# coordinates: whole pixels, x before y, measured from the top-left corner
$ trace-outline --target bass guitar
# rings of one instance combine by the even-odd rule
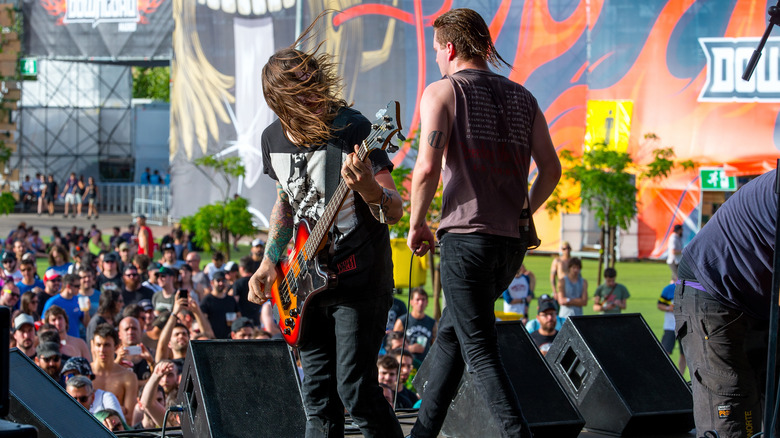
[[[312,298],[317,294],[335,285],[336,278],[319,259],[318,255],[326,245],[328,234],[350,190],[341,179],[339,184],[313,229],[307,220],[303,219],[296,225],[294,246],[287,259],[277,264],[277,279],[271,287],[272,300],[278,315],[278,325],[286,342],[293,347],[298,347],[301,341],[301,335],[305,322],[306,308]],[[385,150],[394,134],[400,136],[400,103],[393,101],[377,114],[377,119],[373,122],[370,133],[360,146],[357,156],[362,162],[373,150]]]

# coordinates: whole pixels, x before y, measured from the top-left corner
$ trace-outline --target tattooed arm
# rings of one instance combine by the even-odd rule
[[[408,246],[420,256],[425,254],[434,244],[434,237],[426,221],[426,215],[439,184],[444,152],[448,145],[454,111],[454,97],[451,85],[448,80],[440,80],[429,85],[425,90],[422,96],[420,105],[421,127],[421,142],[412,176],[411,193],[410,231],[407,241]]]
[[[287,194],[277,182],[277,199],[272,210],[270,221],[269,238],[265,248],[265,253],[260,266],[250,279],[249,286],[249,301],[260,304],[270,297],[271,290],[270,285],[276,280],[276,265],[286,254],[286,249],[293,233],[293,215]]]

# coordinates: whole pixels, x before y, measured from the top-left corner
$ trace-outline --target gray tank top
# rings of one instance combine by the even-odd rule
[[[447,77],[452,85],[455,97],[455,114],[449,143],[446,153],[446,163],[442,173],[444,186],[441,224],[437,233],[440,238],[445,232],[466,233],[476,232],[516,238],[520,236],[518,222],[527,197],[532,129],[538,105],[532,94],[522,86],[502,76],[484,70],[463,70]]]
[[[581,298],[583,293],[583,278],[581,275],[576,282],[571,282],[568,276],[564,277],[565,284],[564,297],[574,299]],[[571,306],[561,305],[560,307],[559,316],[566,318],[573,315],[578,316],[583,314],[583,308],[580,306]]]

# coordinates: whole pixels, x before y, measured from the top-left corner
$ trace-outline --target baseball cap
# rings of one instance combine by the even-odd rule
[[[266,244],[265,243],[262,239],[258,238],[256,239],[254,239],[251,244],[252,244],[253,247],[262,247]]]
[[[539,303],[538,308],[538,312],[536,313],[542,313],[549,310],[555,310],[557,311],[556,307],[553,301],[551,300],[540,300]]]
[[[142,214],[140,214],[135,217],[137,218],[144,219],[145,221],[146,217],[146,216]]]
[[[111,252],[104,255],[103,260],[105,262],[118,262],[120,259],[119,255],[115,252]]]
[[[4,252],[2,256],[2,261],[11,260],[17,260],[16,255],[12,252]]]
[[[95,378],[94,372],[93,374],[90,363],[86,359],[82,357],[72,357],[66,361],[63,366],[61,372],[62,375],[66,375],[66,373],[70,371],[71,373],[89,377],[91,379]]]
[[[225,273],[223,270],[219,270],[213,273],[212,280],[223,280],[227,277],[225,277]]]
[[[160,267],[159,271],[159,275],[168,276],[172,276],[175,274],[173,269],[166,267]]]
[[[61,355],[60,348],[59,344],[52,342],[44,342],[40,343],[36,349],[37,356],[44,358],[50,357],[56,355]]]
[[[14,320],[14,330],[20,329],[23,325],[28,324],[35,326],[35,322],[32,316],[24,313],[19,313]]]
[[[241,330],[241,329],[245,327],[249,327],[254,328],[254,324],[251,319],[250,319],[246,317],[239,317],[232,323],[231,328],[232,332],[237,332]]]
[[[234,262],[232,261],[228,261],[224,266],[224,271],[227,272],[237,272],[238,270],[238,265]]]
[[[175,248],[173,243],[169,242],[162,245],[162,251],[171,250],[175,251]]]
[[[60,273],[53,269],[49,269],[45,272],[44,277],[44,281],[51,281],[61,277]]]
[[[154,310],[154,307],[150,299],[143,299],[137,302],[138,306],[142,308],[145,312],[146,311]]]

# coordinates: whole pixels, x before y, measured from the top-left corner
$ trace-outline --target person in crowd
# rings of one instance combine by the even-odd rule
[[[149,167],[148,167],[141,173],[140,177],[140,181],[139,179],[140,184],[149,184],[149,183],[151,172]]]
[[[680,342],[676,339],[675,328],[674,305],[675,278],[673,278],[663,289],[657,303],[657,308],[664,312],[663,334],[661,343],[665,351],[671,356],[674,350],[674,344]],[[686,362],[684,352],[680,348],[680,355],[678,363],[678,369],[683,376],[686,368]]]
[[[176,301],[175,306],[176,313],[171,314],[166,321],[157,344],[157,348],[155,358],[157,362],[168,359],[172,360],[176,365],[179,371],[182,371],[190,340],[190,331],[186,326],[180,323],[177,316],[179,311],[184,308],[192,308],[194,311],[197,306],[191,298],[187,298],[183,296],[179,296]],[[213,335],[209,326],[203,328]]]
[[[122,413],[112,409],[105,409],[94,413],[95,418],[102,424],[112,432],[127,431],[133,430],[120,415]]]
[[[223,267],[225,263],[225,255],[220,251],[216,251],[212,254],[212,258],[210,263],[208,263],[204,269],[204,273],[207,275],[210,282],[213,281],[214,274],[219,271],[223,271]]]
[[[118,264],[121,271],[123,271],[128,267],[133,265],[133,260],[134,254],[131,250],[131,245],[126,242],[121,242],[116,245],[116,250],[120,257]]]
[[[261,306],[260,313],[260,320],[261,322],[260,327],[263,331],[267,332],[274,338],[282,338],[281,329],[278,324],[274,316],[274,308],[273,304],[269,300]]]
[[[165,413],[169,405],[177,403],[174,396],[178,391],[178,380],[179,374],[176,366],[171,360],[164,360],[157,363],[149,380],[143,390],[140,403],[143,407],[144,415],[150,418],[155,428],[159,428],[163,426],[165,419]],[[168,415],[168,422],[167,426],[171,427],[180,426],[180,421],[178,415]],[[165,403],[159,403],[157,396],[160,386],[163,390]],[[165,389],[166,385],[170,388],[167,393]]]
[[[3,277],[12,277],[14,283],[22,280],[22,276],[21,272],[17,267],[17,259],[16,255],[12,252],[5,252],[2,256],[3,273]]]
[[[539,329],[530,333],[531,338],[543,355],[547,354],[551,344],[558,332],[556,328],[557,322],[557,310],[553,300],[546,300],[540,301],[537,310],[537,319],[539,322]]]
[[[31,358],[35,357],[37,344],[36,330],[33,317],[24,313],[20,313],[13,319],[13,338],[16,344],[16,347],[26,355]]]
[[[568,273],[568,264],[571,259],[571,253],[572,247],[568,241],[562,241],[561,243],[559,255],[552,260],[550,271],[550,283],[552,291],[557,291],[559,281],[563,279]]]
[[[63,218],[68,218],[69,207],[73,206],[72,217],[75,218],[76,216],[76,198],[78,191],[78,180],[76,177],[75,173],[72,172],[69,177],[64,184],[62,193],[59,196],[64,198],[65,204]],[[80,195],[79,200],[80,202]]]
[[[90,351],[84,340],[77,336],[70,334],[70,326],[68,313],[60,307],[56,305],[51,305],[44,313],[44,317],[43,321],[53,327],[57,330],[61,340],[61,352],[70,357],[79,356],[91,359]]]
[[[192,296],[195,301],[200,302],[201,298],[200,293],[196,290],[198,285],[195,284],[192,279],[193,272],[191,266],[185,263],[184,262],[179,270],[179,278],[177,283],[179,289],[185,289],[191,292]]]
[[[394,331],[401,332],[406,332],[407,339],[409,340],[408,350],[413,354],[415,360],[422,363],[436,338],[438,325],[436,321],[431,317],[425,314],[428,303],[428,294],[422,287],[412,288],[410,304],[411,311],[397,319],[394,327]]]
[[[667,259],[666,261],[671,271],[673,279],[676,281],[678,277],[678,268],[682,254],[683,246],[682,240],[683,228],[681,224],[674,224],[673,231],[670,235],[667,252]]]
[[[528,319],[528,307],[534,296],[536,281],[534,274],[526,269],[525,265],[521,265],[508,287],[503,293],[504,303],[504,312],[509,313],[513,313],[519,315],[523,324],[527,323]]]
[[[122,295],[117,291],[111,290],[101,294],[96,313],[91,319],[87,327],[85,335],[87,343],[91,343],[95,331],[98,325],[104,324],[108,324],[112,326],[116,326],[116,321],[121,312],[123,305]]]
[[[48,212],[49,216],[54,216],[54,204],[57,197],[58,192],[58,188],[57,184],[54,179],[54,174],[49,174],[47,180],[47,182],[45,186],[43,191],[44,201],[47,207]]]
[[[79,280],[79,285],[78,296],[88,298],[90,303],[89,310],[90,317],[94,316],[97,310],[100,300],[101,291],[95,289],[95,285],[96,271],[90,266],[83,266],[78,269],[77,273]]]
[[[170,311],[172,310],[176,291],[174,287],[175,274],[173,269],[165,267],[160,267],[157,273],[157,285],[161,288],[159,292],[155,292],[152,298],[152,302],[156,311],[166,310]],[[151,279],[151,269],[150,271],[150,281]]]
[[[393,356],[387,355],[380,356],[377,361],[378,377],[378,383],[386,386],[392,389],[397,387],[397,373],[399,365],[397,360]]]
[[[100,290],[104,290],[109,283],[112,290],[122,291],[124,286],[124,281],[118,266],[120,259],[119,255],[114,252],[104,254],[101,268],[101,272],[98,278],[97,285]]]
[[[176,249],[174,243],[170,242],[162,245],[162,257],[159,262],[162,266],[170,268],[179,269],[185,262],[182,260],[176,258]]]
[[[2,287],[0,294],[0,305],[8,307],[11,309],[18,309],[21,295],[18,288],[13,282],[10,277],[5,277],[8,279]]]
[[[192,281],[195,286],[194,290],[196,291],[201,301],[206,295],[210,293],[210,279],[200,268],[201,259],[199,253],[194,251],[189,251],[185,257],[186,264],[192,268]]]
[[[90,231],[87,243],[88,250],[91,254],[98,255],[102,252],[108,251],[108,248],[103,240],[102,233],[99,229],[95,229]]]
[[[83,245],[78,244],[74,244],[70,246],[70,256],[73,261],[69,267],[67,273],[77,273],[78,269],[85,265],[84,256],[88,253],[86,249]]]
[[[125,305],[141,302],[141,300],[148,300],[151,302],[154,292],[141,284],[141,278],[138,270],[134,265],[130,264],[124,269],[123,278],[123,284],[122,295]]]
[[[173,239],[173,243],[175,254],[175,258],[180,261],[184,261],[188,251],[188,243],[186,235],[180,227],[176,226],[172,231]]]
[[[163,311],[158,314],[160,315],[155,316],[152,322],[144,332],[142,338],[142,343],[146,346],[149,351],[157,351],[159,340],[163,330],[172,312]],[[141,301],[137,307],[141,308],[144,317],[150,313],[146,310],[146,303],[142,302]],[[147,306],[152,306],[150,300]],[[154,315],[154,311],[152,310],[152,315]],[[130,308],[132,305],[127,307]]]
[[[38,201],[37,208],[37,215],[40,216],[42,215],[44,206],[44,201],[46,194],[47,184],[46,179],[46,175],[41,174],[36,177],[38,177],[38,186],[37,184],[38,189],[37,200]]]
[[[237,303],[235,299],[227,294],[226,279],[224,271],[218,271],[213,274],[211,292],[209,295],[204,298],[200,308],[206,316],[217,339],[229,339],[231,325],[241,314]]]
[[[136,375],[141,386],[146,383],[154,366],[154,358],[151,353],[141,342],[142,333],[139,321],[135,318],[131,316],[126,316],[119,322],[118,332],[120,340],[120,345],[117,349],[117,361],[124,366],[129,366]]]
[[[147,255],[151,261],[154,257],[154,240],[152,231],[146,224],[146,218],[143,214],[136,217],[136,221],[138,228],[138,234],[137,238],[138,244],[138,254]]]
[[[588,282],[581,276],[582,263],[579,258],[574,257],[569,260],[567,275],[562,280],[558,282],[558,289],[555,295],[560,307],[559,313],[561,317],[567,318],[573,315],[583,315],[583,307],[587,305],[588,297]]]
[[[252,320],[246,317],[238,317],[233,323],[231,327],[231,339],[253,339],[254,335],[255,326]]]
[[[410,352],[401,348],[398,348],[388,351],[388,354],[396,359],[400,365],[400,372],[398,375],[398,383],[397,387],[398,401],[402,401],[406,402],[405,407],[398,403],[396,405],[397,407],[406,408],[412,408],[419,399],[418,395],[410,389],[406,387],[407,382],[413,368],[412,356]]]
[[[46,244],[40,236],[39,230],[33,230],[27,240],[27,246],[30,250],[29,253],[34,257],[46,257]]]
[[[385,341],[385,352],[389,352],[398,348],[408,348],[409,340],[407,339],[404,345],[404,333],[399,331],[392,331],[387,334]]]
[[[138,319],[142,327],[142,331],[146,332],[152,329],[152,325],[154,320],[156,316],[154,312],[154,307],[150,299],[143,299],[132,305],[138,307],[139,311],[137,315],[131,315]]]
[[[83,196],[86,189],[86,186],[83,175],[79,175],[75,192],[75,207],[78,218],[82,217],[83,200],[84,198]]]
[[[35,362],[44,372],[57,382],[60,386],[64,387],[64,381],[61,376],[62,362],[62,356],[59,343],[53,342],[45,342],[41,341],[36,348]]]
[[[66,275],[71,264],[68,251],[62,246],[58,245],[53,245],[49,251],[48,260],[49,265],[47,269],[53,269],[61,275]]]
[[[393,331],[396,322],[399,316],[407,314],[407,308],[403,301],[393,296],[393,303],[388,313],[388,317],[385,329],[387,333]]]
[[[47,310],[53,306],[57,306],[65,311],[68,321],[73,322],[69,325],[68,334],[73,337],[79,338],[79,322],[86,327],[89,323],[90,318],[89,307],[89,300],[87,300],[83,308],[78,299],[79,293],[80,281],[78,275],[74,274],[67,274],[62,277],[62,288],[58,295],[51,297],[44,306],[43,313],[46,314]],[[51,323],[47,318],[46,322]]]
[[[606,268],[604,272],[605,283],[598,286],[594,294],[594,303],[593,308],[594,312],[598,312],[606,314],[612,314],[619,313],[626,309],[626,301],[630,296],[626,287],[622,284],[616,282],[617,271],[613,268]]]
[[[530,333],[532,333],[540,328],[540,322],[538,318],[533,319],[528,321],[525,326],[526,330]],[[544,294],[539,297],[538,301],[540,305],[543,301],[552,301],[552,302],[556,309],[556,314],[559,307],[557,301],[551,296],[547,294]],[[557,314],[556,319],[556,324],[555,329],[559,331],[564,323],[565,323],[566,319]]]
[[[254,272],[258,268],[262,260],[264,254],[265,248],[265,243],[261,238],[256,238],[251,242],[250,255],[252,259],[254,264],[254,269],[251,271]]]
[[[238,264],[232,261],[227,261],[223,266],[223,270],[225,274],[226,283],[226,287],[228,290],[228,294],[232,296],[233,290],[233,285],[239,275],[239,269]]]
[[[121,416],[121,406],[115,395],[109,392],[93,388],[93,383],[89,376],[81,375],[75,375],[66,381],[66,390],[70,396],[77,400],[79,403],[93,415],[102,410],[109,408],[117,411]],[[84,359],[82,358],[71,358],[69,362],[75,359]]]
[[[131,224],[128,224],[127,230],[120,235],[121,241],[126,242],[131,245],[137,238],[136,234],[135,225],[134,223],[129,223]]]
[[[261,306],[249,301],[249,281],[254,271],[255,263],[251,256],[245,256],[240,259],[238,264],[239,276],[233,284],[233,297],[237,299],[239,312],[245,317],[249,318],[257,328],[260,326],[260,312]]]
[[[99,190],[94,178],[90,176],[88,179],[84,192],[84,197],[88,201],[87,218],[89,221],[93,216],[96,220],[99,216],[98,210],[99,194]]]
[[[36,311],[39,315],[43,314],[45,306],[49,299],[50,299],[58,294],[62,285],[62,275],[54,269],[48,269],[44,275],[44,290],[37,293],[38,303]]]
[[[162,183],[161,177],[159,173],[159,170],[155,169],[149,178],[150,184],[154,185],[158,185]]]
[[[95,374],[94,387],[100,389],[111,392],[116,395],[122,406],[123,415],[131,419],[135,403],[135,396],[138,390],[138,379],[133,372],[115,361],[116,349],[120,342],[116,329],[110,325],[104,323],[96,328],[91,344],[94,360],[91,365]]]
[[[146,280],[142,282],[143,286],[148,288],[156,293],[162,291],[163,287],[159,284],[159,280],[161,267],[157,262],[151,262],[146,270],[142,270],[139,266],[139,273],[142,274],[142,279],[145,278]]]
[[[29,315],[36,321],[41,320],[40,314],[37,313],[37,309],[39,300],[37,296],[37,293],[31,290],[26,292],[22,293],[21,298],[21,302],[19,312]]]
[[[544,116],[532,94],[520,85],[490,71],[488,63],[499,66],[503,60],[493,45],[488,25],[475,11],[468,9],[451,9],[434,20],[434,50],[442,79],[427,86],[420,100],[421,144],[412,176],[410,226],[408,246],[421,257],[434,245],[434,236],[425,220],[443,172],[444,185],[442,218],[437,233],[441,243],[441,278],[447,304],[441,319],[435,347],[437,378],[429,380],[412,435],[418,438],[438,435],[466,362],[476,376],[474,380],[500,427],[501,437],[530,437],[531,433],[521,411],[517,397],[499,358],[493,303],[506,288],[522,263],[526,248],[538,245],[532,222],[532,215],[555,189],[562,170]],[[527,189],[531,157],[537,167],[533,185]]]

